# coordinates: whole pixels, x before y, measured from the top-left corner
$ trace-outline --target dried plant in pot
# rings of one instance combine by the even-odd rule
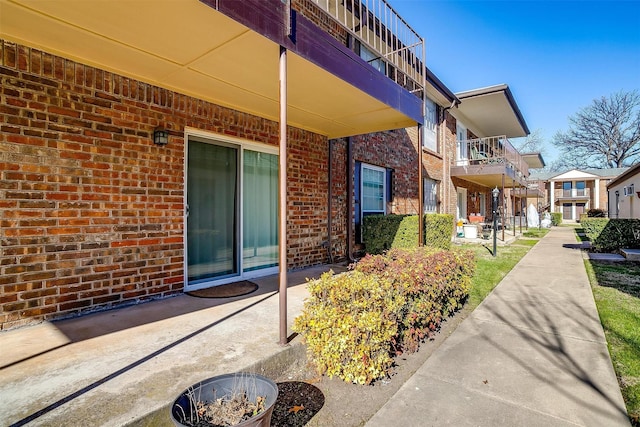
[[[179,395],[171,407],[171,419],[177,427],[225,427],[229,426],[246,427],[269,427],[274,406],[278,393],[277,385],[271,380],[261,375],[249,373],[237,373],[217,376],[204,380],[190,387]]]

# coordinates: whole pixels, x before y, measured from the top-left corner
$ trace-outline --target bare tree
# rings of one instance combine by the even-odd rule
[[[549,157],[548,149],[545,143],[542,129],[536,129],[529,134],[526,138],[519,138],[515,140],[512,140],[515,148],[522,154],[539,153],[546,163],[545,167],[536,169],[537,172],[550,171],[550,164],[548,163]]]
[[[525,138],[520,138],[516,141],[514,141],[514,146],[521,154],[528,153],[540,153],[544,155],[546,151],[542,134],[542,129],[537,129],[532,132]]]
[[[561,153],[560,162],[567,168],[614,168],[632,165],[640,160],[640,93],[636,90],[629,92],[622,91],[609,96],[593,100],[591,105],[582,109],[574,115],[569,117],[570,129],[566,132],[558,132],[554,137],[553,143],[557,146]]]

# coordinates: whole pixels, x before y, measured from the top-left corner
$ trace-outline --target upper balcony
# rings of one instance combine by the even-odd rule
[[[191,0],[169,1],[77,1],[71,8],[69,0],[0,0],[0,38],[54,55],[95,67],[101,74],[105,71],[276,122],[280,120],[282,107],[286,108],[288,125],[333,138],[412,126],[423,122],[421,91],[424,46],[420,37],[383,0]],[[286,80],[287,106],[281,106],[279,82]],[[346,34],[353,45],[336,39],[334,31]],[[141,94],[141,101],[154,104],[155,94]],[[286,67],[279,67],[285,51]]]
[[[457,177],[489,187],[501,185],[523,187],[527,185],[526,179],[529,175],[529,169],[521,154],[515,149],[505,135],[457,141],[455,165],[451,167],[451,176]]]
[[[554,192],[556,202],[571,201],[586,201],[590,200],[590,188],[572,188],[570,189],[564,189],[558,190],[557,188]]]
[[[386,0],[311,0],[325,11],[338,23],[346,29],[355,42],[351,44],[352,49],[376,69],[406,89],[421,97],[425,82],[424,67],[425,46],[422,38],[393,8]]]
[[[517,188],[515,189],[514,194],[518,197],[525,198],[523,197],[545,199],[545,185],[544,181],[537,180],[533,180],[529,178],[525,187]]]

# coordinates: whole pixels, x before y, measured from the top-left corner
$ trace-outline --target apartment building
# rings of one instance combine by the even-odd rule
[[[544,207],[548,208],[550,212],[561,212],[563,221],[572,222],[579,221],[581,214],[586,213],[590,209],[600,209],[607,212],[609,208],[608,203],[607,187],[608,183],[629,168],[610,168],[606,169],[577,169],[561,172],[554,172],[536,173],[531,176],[540,183],[540,186],[544,188]]]
[[[283,292],[288,270],[351,258],[363,216],[378,213],[454,212],[459,218],[488,213],[490,189],[499,187],[505,203],[506,189],[525,186],[528,167],[507,139],[528,134],[527,126],[506,84],[455,94],[424,66],[424,41],[386,1],[328,0],[187,0],[180,2],[79,2],[71,9],[65,1],[0,0],[0,211],[2,252],[0,256],[1,329],[169,296],[178,293],[278,273]]]

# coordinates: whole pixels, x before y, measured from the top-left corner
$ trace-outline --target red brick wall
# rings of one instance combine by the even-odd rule
[[[353,154],[354,160],[394,170],[393,181],[393,200],[387,208],[387,213],[402,214],[417,214],[420,210],[418,204],[418,158],[417,139],[411,139],[411,128],[356,136],[352,138],[353,144]]]
[[[301,130],[290,128],[288,132],[288,144],[287,227],[288,247],[287,251],[289,268],[298,268],[322,263],[327,261],[328,253],[322,244],[327,241],[328,201],[328,141],[325,137]]]
[[[173,294],[183,290],[184,128],[190,127],[273,145],[278,145],[278,124],[273,122],[88,66],[40,51],[0,40],[0,328],[6,328],[41,320]],[[289,196],[288,204],[289,268],[326,262],[326,249],[321,248],[327,234],[328,143],[326,137],[289,128]],[[163,126],[171,130],[170,143],[163,147],[156,146],[151,142],[153,128]]]
[[[347,150],[347,139],[337,139],[330,141],[332,153],[331,180],[331,197],[332,226],[331,230],[332,236],[332,242],[331,247],[334,260],[341,260],[347,258],[348,250],[347,245],[348,223],[354,215],[349,215],[348,208],[348,185],[347,181],[348,177]],[[353,203],[353,194],[351,197]]]
[[[442,151],[444,159],[447,165],[446,170],[446,176],[443,181],[446,186],[446,195],[444,199],[442,213],[447,213],[455,215],[456,211],[457,201],[456,185],[450,175],[450,166],[455,165],[456,153],[456,141],[457,137],[456,126],[456,120],[448,111],[444,113],[444,126],[440,126],[442,139],[444,145]]]

